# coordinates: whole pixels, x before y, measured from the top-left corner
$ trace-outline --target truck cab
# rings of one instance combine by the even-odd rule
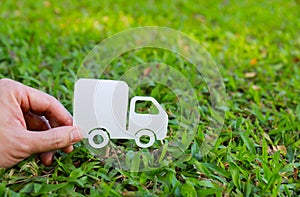
[[[168,118],[167,114],[160,104],[152,97],[136,96],[131,99],[128,124],[128,129],[126,128],[128,104],[129,98],[128,96],[129,88],[125,81],[110,80],[84,79],[80,79],[75,83],[74,98],[74,124],[83,130],[84,134],[83,133],[84,138],[88,138],[90,145],[95,148],[102,148],[108,144],[109,138],[114,139],[134,139],[137,145],[143,148],[147,148],[153,144],[155,140],[163,140],[167,134]],[[157,109],[159,113],[153,114],[141,114],[136,112],[135,108],[138,101],[150,101]],[[151,139],[147,144],[143,144],[140,140],[142,136],[147,136]],[[97,143],[93,140],[96,135],[101,135],[103,140],[101,143]]]

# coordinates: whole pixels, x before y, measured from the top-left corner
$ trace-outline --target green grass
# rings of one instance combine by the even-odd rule
[[[82,60],[95,45],[105,38],[128,28],[152,25],[165,26],[180,30],[199,41],[209,52],[219,67],[225,82],[228,100],[225,124],[216,144],[208,155],[199,159],[199,145],[196,141],[202,138],[197,136],[194,143],[189,147],[184,158],[164,168],[151,172],[133,173],[111,168],[92,156],[82,145],[78,144],[72,154],[57,153],[54,164],[50,167],[44,167],[34,156],[10,169],[0,171],[0,196],[82,196],[86,195],[117,196],[151,196],[155,195],[182,196],[296,196],[300,194],[300,178],[299,174],[300,162],[299,150],[300,146],[300,8],[299,1],[276,0],[272,1],[170,1],[105,1],[98,3],[91,1],[65,1],[61,3],[53,1],[5,1],[0,2],[0,77],[12,78],[25,84],[42,90],[56,97],[72,112],[72,104],[73,86],[77,70]],[[127,64],[139,63],[141,59],[146,62],[154,56],[150,51],[141,51],[116,59],[113,65],[109,72],[109,76],[117,78],[126,69],[126,57],[130,60]],[[199,92],[200,112],[203,118],[198,127],[206,129],[208,113],[205,86],[196,86]],[[161,61],[175,65],[181,63],[177,57],[170,55],[160,56]],[[163,101],[164,97],[152,86],[153,96]],[[167,108],[176,110],[176,103],[169,102]],[[194,71],[186,74],[192,79],[197,78]]]

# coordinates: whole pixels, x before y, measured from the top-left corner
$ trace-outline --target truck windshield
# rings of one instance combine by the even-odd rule
[[[138,100],[137,102],[136,100],[135,109],[135,113],[142,114],[157,114],[159,113],[159,109],[155,106],[153,102],[151,101]]]

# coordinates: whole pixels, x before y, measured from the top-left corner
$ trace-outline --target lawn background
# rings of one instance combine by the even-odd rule
[[[76,72],[82,60],[95,45],[105,38],[128,28],[153,25],[170,27],[184,32],[198,41],[207,49],[219,67],[225,82],[228,99],[228,106],[224,127],[216,145],[209,155],[200,159],[195,156],[196,145],[190,147],[187,152],[190,156],[183,161],[175,163],[156,172],[142,173],[133,173],[109,168],[90,155],[86,149],[78,145],[74,152],[68,155],[59,152],[52,167],[45,167],[33,157],[8,170],[0,170],[0,196],[11,196],[25,195],[70,196],[96,195],[107,196],[133,195],[144,196],[162,195],[181,196],[203,196],[207,195],[226,196],[295,196],[300,194],[299,168],[300,96],[300,6],[299,1],[276,0],[272,1],[176,1],[98,1],[18,1],[0,0],[0,77],[11,78],[55,96],[72,112],[72,95]]]

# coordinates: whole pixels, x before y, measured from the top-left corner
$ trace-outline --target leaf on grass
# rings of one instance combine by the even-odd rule
[[[81,187],[84,187],[85,185],[88,181],[88,177],[87,176],[83,176],[85,177],[82,177],[79,179],[74,180],[73,182],[74,182]]]
[[[255,90],[260,90],[260,87],[256,85],[252,85],[252,89]]]
[[[199,197],[202,196],[206,196],[204,197],[209,196],[222,196],[221,193],[222,195],[223,188],[219,187],[221,188],[214,188],[204,189],[198,190],[198,195]]]
[[[296,63],[300,62],[300,57],[294,57],[293,60],[294,63]]]
[[[191,181],[187,180],[185,184],[183,184],[181,188],[181,192],[183,196],[188,196],[192,197],[197,196],[197,193],[193,184]]]
[[[133,159],[131,163],[131,172],[135,172],[139,171],[141,159],[140,157],[140,153],[138,152],[136,152]]]
[[[39,191],[42,187],[42,185],[40,184],[34,183],[30,183],[28,184],[23,188],[19,191],[22,193],[35,193],[39,192]]]
[[[45,194],[47,193],[56,191],[63,187],[67,185],[67,183],[60,183],[58,184],[51,184],[43,185],[39,192],[41,194]]]
[[[77,179],[85,174],[85,172],[80,168],[77,169],[71,172],[70,177],[70,178],[75,179]]]
[[[149,67],[145,69],[144,68],[143,75],[143,76],[147,76],[151,73],[152,69],[153,68]]]
[[[268,182],[266,188],[267,189],[268,189],[273,186],[275,186],[276,182],[277,184],[281,183],[281,178],[279,174],[277,173],[273,173],[268,180]]]
[[[234,184],[237,188],[237,189],[241,189],[241,185],[240,174],[241,174],[239,170],[235,164],[231,163],[229,164],[232,178],[232,180]]]
[[[213,188],[215,187],[213,183],[211,182],[213,181],[207,180],[200,180],[196,183],[204,187]]]
[[[287,151],[286,146],[282,145],[277,145],[279,146],[273,146],[273,148],[274,152],[279,151],[281,151],[279,152],[283,155],[286,155],[287,153]]]
[[[144,173],[143,172],[140,176],[140,182],[142,185],[146,183],[147,179],[148,179],[146,174]]]
[[[256,152],[254,144],[249,137],[249,132],[241,132],[240,135],[246,146],[249,151],[253,154],[257,153]]]
[[[248,72],[243,75],[247,78],[252,78],[256,76],[256,73],[254,72]]]
[[[190,163],[191,162],[194,166],[195,164],[196,169],[200,172],[206,176],[211,176],[214,174],[212,173],[211,173],[209,169],[205,166],[205,163],[200,162],[194,159],[191,159]]]
[[[250,60],[250,65],[254,65],[257,64],[258,61],[257,58],[254,58]]]
[[[161,154],[159,158],[159,162],[160,164],[163,160],[167,152],[169,147],[168,144],[164,144],[162,150]]]
[[[300,122],[300,104],[298,104],[296,108],[296,116]]]
[[[213,172],[219,176],[224,176],[222,177],[229,178],[230,176],[230,174],[225,170],[221,168],[215,164],[205,163],[204,165]],[[227,168],[229,164],[228,163],[224,164],[227,165]]]
[[[244,196],[248,197],[251,196],[252,191],[253,187],[252,183],[251,185],[251,180],[248,179],[246,186],[246,195]]]
[[[294,168],[293,174],[293,178],[296,180],[298,180],[298,175],[299,171],[298,168]]]
[[[192,154],[189,154],[185,153],[181,155],[180,158],[179,157],[177,161],[180,162],[185,162],[189,161],[192,157]]]

